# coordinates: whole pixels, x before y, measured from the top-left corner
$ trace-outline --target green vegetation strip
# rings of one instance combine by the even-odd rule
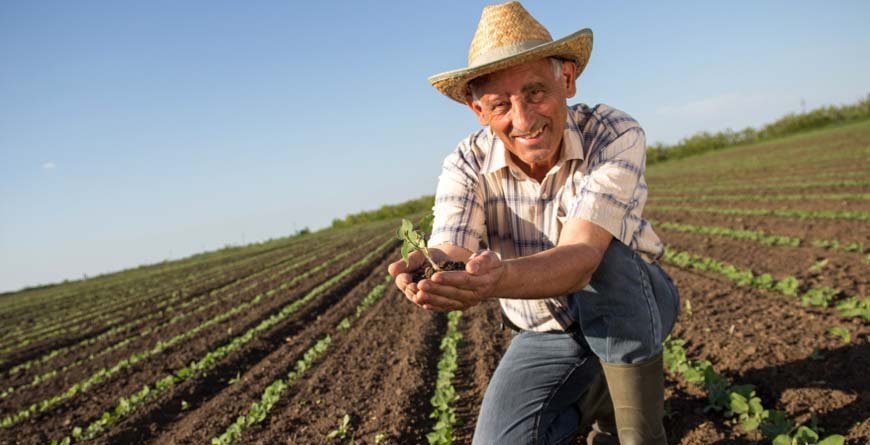
[[[683,251],[677,251],[667,248],[663,257],[665,262],[684,268],[688,268],[720,274],[733,281],[739,286],[746,286],[768,291],[774,291],[789,296],[798,296],[801,286],[801,282],[793,276],[787,276],[779,280],[774,279],[769,273],[756,274],[750,269],[745,269],[708,257],[693,254]],[[831,287],[813,287],[808,289],[799,296],[804,306],[828,307],[839,292]],[[846,299],[838,307],[841,316],[846,318],[859,317],[870,320],[870,313],[865,299],[860,300]],[[855,305],[851,307],[841,305],[853,301],[858,301]]]
[[[135,299],[139,301],[150,301],[154,300],[150,309],[154,310],[173,303],[186,296],[185,289],[167,290],[178,284],[171,283],[145,295],[135,292],[129,296],[102,302],[98,311],[89,306],[84,307],[77,311],[66,314],[65,319],[38,329],[31,329],[27,334],[15,337],[10,344],[2,347],[0,353],[7,353],[24,347],[28,345],[63,335],[67,336],[80,331],[84,328],[92,328],[99,325],[108,326],[114,325],[126,319],[129,315],[118,315],[142,307],[131,304],[130,300]],[[231,265],[218,270],[198,275],[190,275],[181,285],[188,285],[193,282],[199,281],[199,285],[208,286],[212,283],[220,281],[233,270]],[[158,301],[162,293],[164,297],[163,301]]]
[[[251,300],[235,307],[224,313],[220,314],[184,333],[175,336],[167,341],[158,341],[156,345],[149,350],[138,352],[120,361],[111,367],[101,369],[86,379],[73,385],[64,392],[31,405],[27,408],[0,420],[0,428],[8,428],[35,413],[44,411],[80,393],[88,390],[94,385],[116,374],[120,371],[162,352],[167,349],[179,343],[192,337],[203,330],[209,327],[224,321],[241,312],[250,308],[266,298],[270,298],[277,293],[292,286],[311,275],[323,269],[343,257],[349,255],[352,251],[348,251],[336,256],[330,261],[310,270],[304,274],[287,281],[276,288],[257,295]],[[315,289],[307,295],[293,304],[306,302],[321,292],[325,286],[338,280],[333,278]],[[383,244],[374,252],[369,254],[366,259],[386,248],[393,240],[389,240]],[[359,262],[336,277],[342,277],[359,267]]]
[[[271,266],[267,269],[239,279],[222,287],[200,295],[183,303],[176,308],[171,306],[165,309],[153,313],[139,319],[143,321],[172,312],[177,309],[181,310],[197,303],[204,298],[210,298],[207,304],[197,306],[193,310],[182,312],[163,323],[147,327],[136,334],[127,338],[95,353],[66,365],[35,376],[29,383],[17,387],[11,386],[6,388],[0,395],[0,400],[7,397],[14,392],[34,387],[67,371],[127,345],[132,341],[146,336],[167,326],[172,325],[200,312],[204,311],[224,301],[217,297],[229,287],[245,281],[252,282],[241,289],[234,290],[238,294],[243,294],[260,285],[260,278],[268,274],[265,280],[270,281],[300,267],[322,253],[326,249],[320,248],[300,258],[292,258],[283,260],[279,264]],[[40,364],[56,357],[61,353],[65,352],[71,348],[85,344],[93,344],[108,336],[130,327],[126,325],[121,325],[97,337],[85,340],[76,345],[56,350],[39,359]],[[29,368],[38,359],[34,359],[10,369],[10,374]],[[310,275],[294,277],[296,282]],[[293,262],[288,265],[284,263]]]
[[[831,435],[820,439],[819,428],[805,425],[796,425],[784,411],[765,409],[760,398],[756,395],[754,386],[749,384],[733,385],[724,377],[716,372],[709,361],[696,361],[688,359],[683,340],[667,338],[664,343],[664,362],[669,371],[679,375],[687,382],[703,388],[707,395],[707,405],[704,411],[715,411],[723,414],[730,421],[741,426],[745,432],[750,433],[757,431],[767,440],[776,445],[842,445],[846,439],[841,435]]]
[[[674,231],[726,237],[742,240],[746,240],[769,246],[785,246],[796,247],[806,243],[800,238],[783,235],[772,235],[762,231],[739,229],[715,226],[704,226],[647,220],[655,226]],[[862,242],[842,243],[836,240],[813,240],[811,244],[816,247],[847,252],[854,252],[863,253],[865,248]]]
[[[177,300],[188,295],[187,286],[205,288],[216,282],[225,281],[227,276],[238,275],[238,271],[262,269],[264,264],[280,257],[286,257],[315,239],[334,238],[333,234],[294,238],[292,242],[283,242],[284,246],[266,248],[255,246],[245,248],[248,253],[229,256],[219,261],[205,259],[198,264],[178,267],[173,263],[153,267],[160,267],[153,275],[158,278],[139,278],[137,282],[125,279],[120,282],[129,283],[126,287],[108,286],[101,288],[96,283],[91,286],[90,296],[81,295],[71,301],[42,302],[41,306],[51,308],[48,314],[41,308],[38,315],[29,317],[36,320],[36,325],[30,322],[14,324],[21,334],[13,335],[17,339],[24,338],[24,334],[31,337],[43,332],[84,320],[83,326],[93,327],[95,321],[110,317],[117,308],[132,308],[131,302],[150,301],[152,306],[158,302],[164,305],[167,299]],[[127,275],[138,276],[139,268],[130,271],[120,272],[121,276]],[[61,289],[75,284],[57,286]]]
[[[209,369],[232,352],[241,348],[253,340],[260,334],[275,326],[313,299],[341,280],[367,264],[374,258],[392,245],[394,240],[390,239],[343,271],[318,286],[303,297],[285,306],[278,312],[229,342],[208,353],[203,357],[155,382],[152,386],[147,384],[139,391],[127,397],[121,397],[114,409],[104,412],[101,417],[84,428],[75,426],[70,435],[52,443],[68,444],[82,440],[91,440],[103,433],[107,428],[142,405],[154,399],[164,392],[185,381]]]
[[[654,212],[661,212],[665,213],[672,212],[704,213],[739,216],[772,216],[789,218],[810,219],[830,219],[853,220],[870,220],[870,212],[860,211],[831,211],[823,210],[817,211],[795,210],[751,209],[727,208],[703,208],[687,206],[651,206],[650,209]]]
[[[801,194],[779,195],[740,194],[732,195],[661,195],[651,198],[646,202],[651,205],[657,202],[691,202],[746,201],[771,202],[780,201],[863,201],[870,200],[870,194],[864,193],[841,193],[837,194]]]
[[[656,195],[660,192],[682,192],[703,193],[719,191],[742,190],[778,190],[812,188],[819,188],[861,187],[870,185],[870,180],[839,180],[837,181],[822,181],[808,182],[808,181],[789,183],[769,184],[733,184],[702,186],[692,185],[688,185],[680,187],[670,186],[659,189],[658,187],[652,187]]]
[[[303,354],[303,358],[296,363],[293,369],[284,378],[280,378],[268,385],[261,396],[260,400],[253,403],[247,412],[238,416],[234,422],[219,436],[212,439],[211,443],[215,445],[233,444],[247,428],[263,421],[286,390],[300,377],[322,356],[332,343],[332,337],[328,334],[320,339]],[[385,283],[375,286],[357,307],[354,315],[344,318],[336,327],[337,332],[349,329],[354,322],[359,319],[368,308],[384,295],[386,288],[392,277],[386,276]]]
[[[452,383],[458,364],[458,356],[457,347],[463,336],[457,327],[462,314],[461,310],[448,313],[447,331],[440,344],[442,355],[438,365],[438,373],[435,390],[430,402],[433,408],[430,418],[438,419],[431,432],[426,435],[429,445],[449,445],[453,443],[453,431],[456,424],[455,409],[450,405],[459,398]]]

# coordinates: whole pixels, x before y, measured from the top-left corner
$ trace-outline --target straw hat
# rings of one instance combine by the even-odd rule
[[[469,49],[468,58],[468,67],[433,75],[428,80],[438,90],[452,99],[464,104],[468,92],[467,88],[470,81],[493,72],[534,60],[549,57],[555,57],[574,61],[577,66],[576,74],[578,78],[589,60],[593,40],[592,31],[586,28],[558,40],[553,40],[549,32],[535,19],[531,16],[519,2],[513,1],[503,4],[485,7]]]

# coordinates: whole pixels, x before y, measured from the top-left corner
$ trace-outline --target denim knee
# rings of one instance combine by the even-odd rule
[[[613,240],[604,255],[588,287],[569,298],[569,306],[579,324],[579,334],[597,356],[605,362],[619,364],[640,363],[661,353],[662,341],[672,329],[678,306],[678,298],[675,288],[667,275],[659,266],[646,263],[635,251],[618,240]]]

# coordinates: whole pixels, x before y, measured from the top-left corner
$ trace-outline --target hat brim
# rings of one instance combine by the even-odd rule
[[[591,29],[585,28],[579,31],[560,39],[545,43],[540,45],[504,58],[479,65],[445,72],[431,76],[427,80],[439,91],[455,101],[464,104],[466,100],[468,83],[474,79],[503,69],[530,61],[548,57],[555,57],[572,60],[577,64],[575,79],[582,73],[590,57],[593,41],[593,35]]]

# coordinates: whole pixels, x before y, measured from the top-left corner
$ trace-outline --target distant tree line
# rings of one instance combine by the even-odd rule
[[[649,144],[647,152],[647,165],[671,159],[677,159],[737,145],[753,143],[836,124],[866,119],[870,118],[870,94],[865,98],[851,105],[821,107],[808,112],[798,114],[791,113],[769,124],[765,125],[758,130],[748,127],[740,131],[727,130],[715,133],[701,132],[686,138],[673,145],[666,145],[661,143]]]
[[[346,227],[361,223],[376,221],[394,218],[403,217],[417,213],[426,212],[431,212],[434,202],[434,196],[430,195],[393,205],[385,205],[376,210],[362,212],[349,215],[343,219],[334,219],[332,222],[332,228]]]

